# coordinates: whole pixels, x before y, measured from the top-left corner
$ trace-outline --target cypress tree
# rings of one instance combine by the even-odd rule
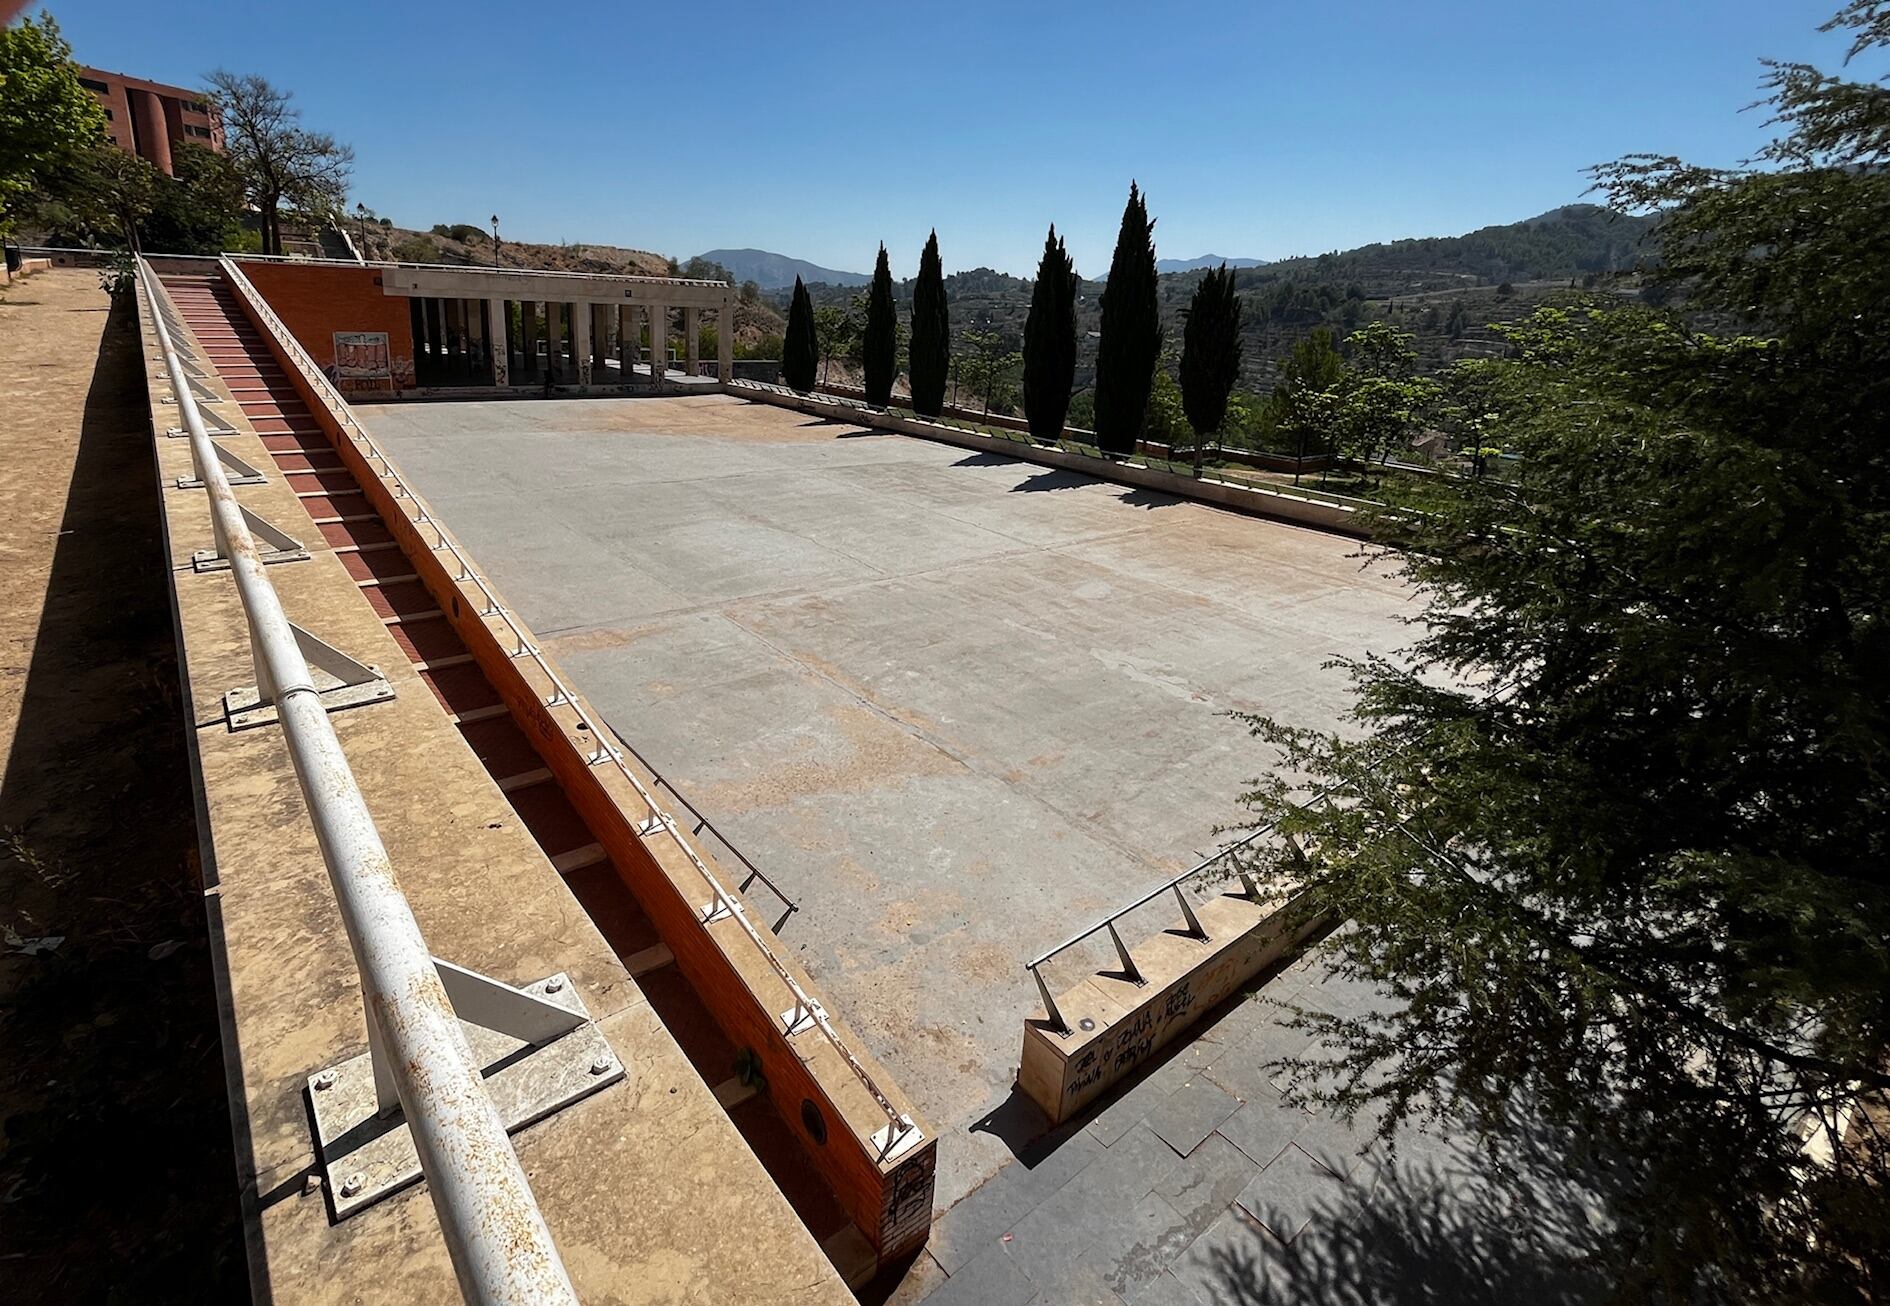
[[[1241,305],[1235,294],[1233,275],[1225,263],[1206,273],[1193,296],[1184,328],[1179,376],[1185,416],[1195,433],[1194,460],[1196,476],[1200,473],[1203,445],[1208,437],[1218,433],[1225,418],[1229,396],[1238,375],[1242,349],[1240,330]]]
[[[1095,394],[1097,442],[1105,452],[1121,455],[1132,453],[1141,435],[1163,337],[1159,308],[1152,221],[1138,187],[1132,182],[1103,296]]]
[[[887,254],[883,242],[880,246],[869,294],[863,343],[864,355],[863,361],[865,397],[869,404],[883,408],[889,404],[896,370],[896,313]]]
[[[1071,257],[1051,224],[1037,274],[1024,336],[1024,395],[1026,415],[1033,438],[1053,442],[1062,436],[1069,409],[1076,361],[1076,326],[1075,303],[1078,281]]]
[[[942,413],[950,363],[950,322],[935,229],[925,245],[913,294],[909,368],[914,412],[922,416],[937,417]]]
[[[802,280],[797,276],[791,301],[783,349],[783,372],[785,383],[795,391],[808,392],[814,388],[819,354],[812,304]]]

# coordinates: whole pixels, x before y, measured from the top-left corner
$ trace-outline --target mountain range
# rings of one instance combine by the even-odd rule
[[[1209,254],[1189,259],[1158,259],[1156,265],[1158,273],[1186,272],[1217,267],[1224,263],[1230,268],[1239,269],[1264,266],[1269,260],[1253,258],[1227,257],[1214,254]]]
[[[862,286],[871,282],[870,274],[842,271],[822,267],[808,261],[758,249],[716,249],[700,255],[700,259],[719,264],[730,272],[735,282],[756,281],[764,291],[791,288],[797,276],[808,284],[822,283],[841,286]]]

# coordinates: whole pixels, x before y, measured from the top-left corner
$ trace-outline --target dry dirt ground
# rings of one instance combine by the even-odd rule
[[[0,1049],[0,1283],[10,1301],[219,1301],[246,1297],[232,1148],[214,1002],[137,333],[129,303],[112,304],[90,271],[51,271],[0,290],[0,668]]]

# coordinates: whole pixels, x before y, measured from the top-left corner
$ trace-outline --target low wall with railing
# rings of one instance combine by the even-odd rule
[[[1224,893],[1194,904],[1171,927],[1122,950],[1123,967],[1089,974],[1049,1002],[1057,1018],[1027,1019],[1017,1083],[1056,1125],[1068,1120],[1117,1083],[1137,1071],[1228,996],[1329,928],[1330,923],[1298,899],[1262,901],[1241,893]]]
[[[947,422],[935,421],[868,406],[864,402],[822,393],[797,392],[783,387],[736,381],[722,386],[726,393],[815,415],[1085,474],[1096,478],[1194,500],[1253,515],[1361,538],[1369,535],[1360,514],[1366,503],[1313,492],[1290,492],[1203,476],[1197,477],[1142,463],[1096,456],[1039,443],[1022,434],[1015,436],[989,434]]]
[[[700,849],[653,797],[656,778],[611,743],[605,726],[393,463],[356,421],[346,403],[295,357],[295,338],[269,319],[268,305],[244,295],[244,303],[320,426],[413,563],[418,575],[673,953],[677,965],[729,1039],[754,1051],[780,1113],[847,1212],[884,1261],[915,1251],[929,1234],[937,1136],[852,1032],[822,1007],[805,972],[785,954],[711,855]]]

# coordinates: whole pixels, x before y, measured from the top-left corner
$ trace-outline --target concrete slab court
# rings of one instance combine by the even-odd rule
[[[441,404],[372,408],[361,416],[612,724],[801,906],[781,935],[844,1016],[941,1129],[937,1198],[942,1211],[1012,1159],[1012,1082],[1020,1022],[1035,1004],[1021,961],[1215,846],[1214,826],[1238,815],[1233,798],[1268,760],[1227,711],[1263,711],[1303,725],[1335,725],[1349,695],[1327,658],[1402,646],[1412,596],[1384,572],[1362,569],[1354,542],[996,457],[819,420],[722,395],[519,404]],[[1182,1142],[1221,1122],[1179,1107],[1167,1128]]]

